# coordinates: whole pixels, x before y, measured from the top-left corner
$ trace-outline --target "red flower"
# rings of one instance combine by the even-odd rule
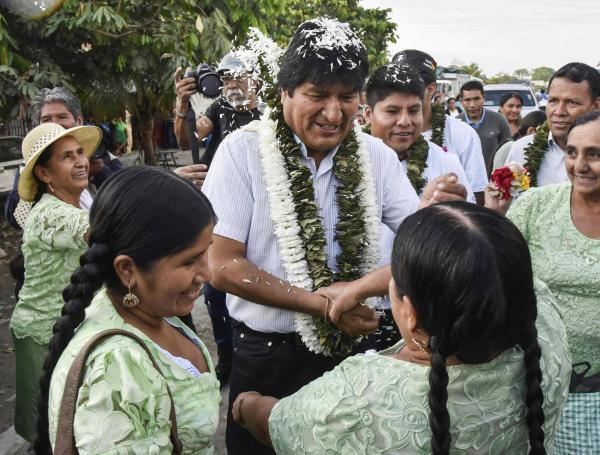
[[[505,166],[495,169],[491,175],[491,179],[496,185],[502,194],[502,199],[510,200],[510,190],[513,179],[513,173],[508,166]]]

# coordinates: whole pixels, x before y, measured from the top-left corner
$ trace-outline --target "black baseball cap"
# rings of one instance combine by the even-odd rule
[[[392,57],[392,62],[401,66],[405,66],[419,73],[423,78],[426,84],[429,84],[436,81],[436,76],[437,62],[428,54],[418,50],[408,49],[397,53]]]

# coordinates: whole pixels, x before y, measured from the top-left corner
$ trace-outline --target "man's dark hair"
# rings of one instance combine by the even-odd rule
[[[312,83],[319,87],[326,87],[339,82],[350,87],[357,92],[361,90],[369,70],[367,50],[356,34],[348,25],[326,17],[306,21],[298,27],[281,59],[280,70],[278,74],[278,82],[281,89],[287,91],[292,97],[295,88],[306,82]]]
[[[460,90],[460,95],[462,96],[464,91],[477,90],[481,92],[482,96],[484,96],[484,89],[483,84],[479,81],[475,80],[471,80],[462,85],[461,89]]]
[[[548,92],[553,80],[556,78],[566,78],[572,82],[579,83],[584,81],[588,82],[590,89],[590,94],[593,100],[600,96],[600,73],[594,68],[584,63],[576,62],[571,62],[558,69],[552,76],[548,84]]]
[[[580,126],[596,121],[600,120],[600,111],[594,110],[583,115],[577,118],[569,128],[569,135],[573,129]]]
[[[424,82],[421,76],[414,71],[396,64],[388,64],[377,69],[367,82],[366,89],[367,104],[372,108],[378,103],[394,93],[404,93],[416,95],[422,102],[424,95]]]

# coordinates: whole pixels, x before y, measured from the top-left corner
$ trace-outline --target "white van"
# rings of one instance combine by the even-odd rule
[[[519,94],[523,100],[523,103],[521,115],[523,117],[532,111],[539,110],[539,105],[535,95],[531,88],[529,86],[522,84],[489,84],[484,86],[485,100],[484,107],[493,111],[498,111],[500,107],[500,101],[504,94],[515,92]]]

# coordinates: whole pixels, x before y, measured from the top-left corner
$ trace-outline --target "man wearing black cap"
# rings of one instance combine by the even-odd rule
[[[422,134],[425,138],[441,147],[446,151],[457,155],[464,169],[472,189],[479,204],[483,204],[483,192],[488,180],[481,148],[481,143],[476,133],[462,122],[445,114],[443,106],[432,106],[432,99],[437,90],[436,77],[437,62],[428,54],[419,50],[407,49],[396,54],[392,59],[394,63],[407,67],[420,74],[425,83],[425,95],[423,101],[423,119]]]

